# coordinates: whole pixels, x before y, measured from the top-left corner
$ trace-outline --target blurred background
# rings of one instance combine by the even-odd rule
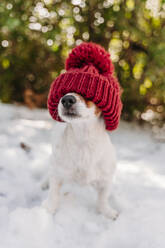
[[[116,68],[116,73],[123,88],[122,100],[124,105],[122,118],[129,121],[134,120],[145,121],[149,122],[154,126],[162,126],[165,119],[165,7],[165,0],[92,0],[88,1],[84,0],[74,0],[70,1],[64,0],[4,0],[0,2],[0,101],[4,103],[11,103],[24,104],[31,108],[42,107],[46,107],[47,96],[50,85],[54,78],[64,71],[64,64],[65,60],[72,48],[84,41],[92,41],[100,44],[111,53],[111,58]]]
[[[165,0],[20,0],[0,0],[0,7],[0,247],[27,248],[31,247],[40,248],[64,248],[69,247],[100,248],[113,247],[142,248],[165,248],[164,226],[165,220],[165,102]],[[51,143],[57,143],[64,125],[53,121],[46,108],[48,91],[52,82],[64,69],[65,60],[72,49],[83,41],[92,41],[104,46],[106,50],[110,52],[112,60],[115,66],[115,71],[123,90],[122,99],[123,103],[122,120],[117,130],[109,133],[117,152],[118,167],[113,186],[112,205],[120,214],[119,218],[113,223],[96,212],[96,193],[89,188],[69,185],[62,190],[62,204],[56,215],[52,217],[41,206],[42,201],[46,199],[48,193],[45,185],[51,160],[52,148]]]

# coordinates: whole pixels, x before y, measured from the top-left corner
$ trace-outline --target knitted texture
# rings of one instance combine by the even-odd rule
[[[48,99],[48,108],[52,118],[58,121],[62,121],[58,114],[58,104],[62,96],[68,93],[73,92],[77,93],[81,95],[85,98],[92,101],[102,110],[102,114],[104,118],[107,131],[108,130],[113,130],[117,128],[119,121],[121,113],[122,105],[120,98],[120,87],[118,81],[113,74],[114,72],[114,68],[112,63],[110,59],[110,55],[100,46],[96,44],[92,43],[82,43],[73,49],[66,61],[66,72],[58,76],[53,82],[50,89]]]

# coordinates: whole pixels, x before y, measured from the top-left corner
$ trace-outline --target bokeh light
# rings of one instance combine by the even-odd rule
[[[120,0],[107,0],[97,1],[75,0],[68,1],[64,0],[38,0],[34,1],[12,0],[9,1],[5,0],[0,2],[0,47],[1,51],[0,56],[0,100],[3,102],[15,102],[24,103],[30,106],[42,107],[46,107],[47,94],[52,80],[60,74],[65,71],[64,66],[65,60],[72,48],[84,42],[92,41],[101,44],[111,54],[111,58],[115,66],[116,72],[123,90],[122,99],[124,104],[123,113],[123,118],[130,120],[134,119],[147,121],[154,125],[163,125],[165,118],[165,79],[164,75],[165,55],[165,2],[158,0],[128,0],[124,1]]]

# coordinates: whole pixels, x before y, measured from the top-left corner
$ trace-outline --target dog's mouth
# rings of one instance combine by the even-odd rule
[[[68,117],[73,119],[74,118],[80,118],[81,117],[76,111],[70,110],[64,110],[62,114],[63,116]]]

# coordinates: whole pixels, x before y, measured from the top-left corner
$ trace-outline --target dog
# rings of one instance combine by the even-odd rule
[[[58,106],[58,115],[66,124],[65,129],[57,145],[55,154],[52,154],[52,162],[50,170],[48,198],[44,201],[43,205],[50,213],[54,214],[58,210],[60,199],[60,189],[63,184],[71,182],[75,182],[79,184],[94,186],[98,193],[97,208],[98,212],[109,218],[115,220],[119,213],[109,205],[109,197],[111,193],[113,177],[116,169],[116,157],[115,150],[110,140],[108,133],[105,128],[105,125],[101,110],[91,101],[84,98],[80,95],[74,92],[65,94],[60,100]]]

